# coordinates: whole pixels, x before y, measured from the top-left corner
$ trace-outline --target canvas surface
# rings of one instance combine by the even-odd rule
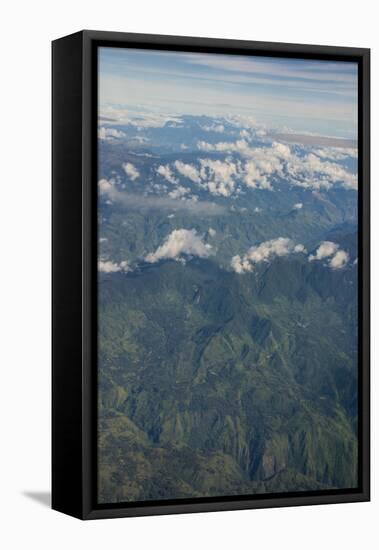
[[[98,189],[98,345],[98,503],[107,503],[352,488],[357,487],[357,268],[357,65],[351,63],[135,50],[124,48],[99,48]]]

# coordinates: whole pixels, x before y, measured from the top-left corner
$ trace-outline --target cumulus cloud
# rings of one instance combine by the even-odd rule
[[[353,158],[357,158],[358,152],[356,148],[347,148],[327,147],[316,149],[312,152],[321,158],[337,161],[344,160],[350,157]]]
[[[131,270],[127,261],[121,261],[120,263],[114,262],[110,260],[106,260],[100,259],[98,262],[98,271],[101,272],[106,273],[127,272]]]
[[[338,269],[342,268],[347,264],[349,260],[349,256],[347,252],[342,250],[340,250],[336,252],[336,253],[331,259],[329,262],[329,266],[333,269]]]
[[[201,126],[201,129],[205,131],[210,132],[223,133],[225,130],[225,128],[223,124],[215,124],[217,123],[214,124]]]
[[[240,139],[236,141],[225,141],[214,143],[199,141],[196,146],[202,151],[225,153],[225,159],[199,158],[199,166],[177,160],[170,165],[160,166],[156,171],[172,184],[177,185],[178,181],[175,171],[188,179],[213,195],[225,197],[235,196],[243,190],[243,186],[256,189],[274,190],[274,183],[282,183],[284,179],[288,184],[317,191],[330,188],[335,184],[350,189],[357,189],[357,176],[338,164],[325,160],[313,153],[300,154],[296,147],[276,141],[268,142],[258,147],[252,147],[246,139]],[[302,209],[302,203],[295,203],[294,209]]]
[[[174,163],[174,165],[176,169],[180,174],[189,179],[195,183],[199,183],[201,182],[200,175],[198,169],[194,166],[193,165],[184,163],[180,161],[176,160]]]
[[[106,141],[106,140],[119,139],[124,137],[127,135],[122,131],[114,128],[104,127],[105,126],[98,128],[98,139]]]
[[[207,189],[211,194],[225,196],[223,197],[228,197],[235,191],[235,183],[234,178],[237,174],[237,164],[227,159],[225,161],[208,159],[200,159],[200,174],[203,182],[202,186]]]
[[[145,259],[148,263],[154,263],[162,259],[178,259],[183,255],[197,256],[203,258],[208,257],[212,246],[204,243],[201,238],[194,229],[189,230],[185,229],[178,229],[172,231],[163,244],[153,253],[148,254]]]
[[[247,141],[243,139],[235,142],[221,142],[214,144],[207,143],[203,141],[198,142],[198,149],[205,151],[210,151],[232,153],[237,153],[242,157],[248,159],[244,164],[237,164],[238,168],[238,176],[249,188],[273,189],[269,179],[272,175],[283,176],[283,172],[284,162],[288,160],[291,155],[291,151],[289,147],[283,144],[274,141],[271,146],[255,147],[251,147]]]
[[[113,182],[107,179],[103,178],[98,181],[98,185],[99,193],[102,195],[111,195],[115,188]]]
[[[349,172],[344,168],[338,164],[328,161],[323,161],[312,152],[302,157],[293,154],[286,165],[286,170],[290,178],[291,183],[306,188],[312,188],[318,190],[323,188],[327,189],[331,188],[334,184],[339,184],[347,189],[357,190],[357,175]]]
[[[198,149],[209,152],[237,152],[243,154],[243,153],[248,154],[249,148],[249,144],[243,139],[235,142],[227,142],[209,143],[201,140],[197,144]]]
[[[179,199],[190,193],[192,191],[189,189],[179,185],[172,191],[168,193],[169,196],[174,199]]]
[[[315,254],[308,257],[309,261],[320,260],[322,260],[331,256],[336,253],[337,249],[338,251],[339,246],[338,244],[330,241],[323,241],[319,246],[317,249]]]
[[[242,178],[247,187],[253,188],[272,189],[272,187],[265,174],[261,172],[257,165],[254,161],[248,161],[244,166],[244,172]]]
[[[296,203],[293,205],[293,209],[295,210],[299,210],[303,208],[303,203],[299,202],[300,203]]]
[[[244,129],[242,130],[241,130],[239,134],[240,136],[240,137],[248,139],[250,138],[250,135],[248,131]]]
[[[133,181],[138,178],[140,174],[138,170],[132,163],[128,162],[127,163],[123,163],[122,167],[129,178]]]
[[[258,147],[251,147],[244,138],[233,142],[208,143],[204,141],[198,141],[197,146],[200,150],[208,152],[215,152],[236,153],[243,158],[249,159],[242,168],[244,175],[242,179],[248,187],[256,187],[271,188],[271,181],[280,178],[284,178],[292,185],[319,190],[323,188],[328,189],[336,184],[349,189],[357,189],[357,175],[350,172],[340,165],[320,157],[316,154],[312,153],[301,155],[296,151],[293,153],[289,145],[274,141],[269,145]]]
[[[161,165],[157,168],[156,172],[164,178],[170,183],[173,184],[177,184],[178,182],[171,170],[169,166],[167,165],[165,166]]]
[[[257,137],[264,137],[267,133],[267,128],[263,123],[259,123],[253,116],[249,115],[233,115],[226,117],[226,121],[233,125],[237,128],[242,129],[246,129],[248,130]]]
[[[235,272],[240,273],[249,272],[253,270],[256,264],[263,262],[268,262],[277,257],[287,256],[292,253],[298,253],[305,252],[305,247],[301,244],[296,244],[291,239],[280,237],[279,238],[266,241],[256,246],[251,247],[243,257],[238,255],[233,257],[231,263],[231,267]]]
[[[349,255],[346,251],[338,249],[340,248],[338,244],[330,241],[323,241],[317,249],[315,254],[308,257],[308,260],[311,261],[328,259],[328,265],[333,269],[340,269],[346,266],[349,260]]]

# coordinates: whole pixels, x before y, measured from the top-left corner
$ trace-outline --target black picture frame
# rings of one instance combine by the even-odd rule
[[[52,45],[53,144],[52,149],[53,210],[52,373],[52,508],[81,519],[90,519],[290,506],[368,501],[370,497],[370,55],[369,49],[168,36],[92,31],[83,31],[54,41]],[[246,55],[268,55],[277,57],[355,61],[359,68],[358,178],[359,182],[358,204],[359,270],[359,484],[357,489],[197,499],[106,505],[96,505],[96,390],[97,224],[96,220],[97,126],[97,81],[96,48],[105,46]]]

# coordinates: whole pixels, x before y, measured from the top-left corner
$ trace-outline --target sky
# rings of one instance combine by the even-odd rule
[[[176,115],[207,115],[211,116],[248,115],[270,128],[328,136],[357,139],[357,98],[358,68],[356,63],[346,62],[229,55],[101,47],[99,51],[99,106],[111,105],[126,106],[139,112],[147,111]]]

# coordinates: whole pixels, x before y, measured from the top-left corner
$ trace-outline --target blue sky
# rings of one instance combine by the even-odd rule
[[[99,90],[100,104],[124,105],[133,109],[174,114],[208,115],[212,116],[249,115],[270,127],[339,137],[356,138],[357,128],[357,65],[353,63],[257,57],[141,50],[122,48],[103,48],[99,48]]]

